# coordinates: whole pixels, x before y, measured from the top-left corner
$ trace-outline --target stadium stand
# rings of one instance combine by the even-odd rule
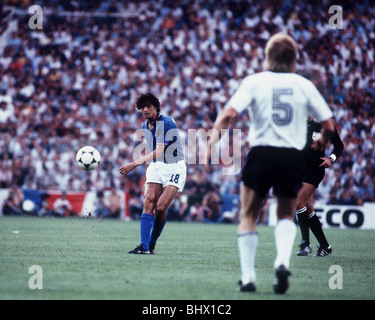
[[[219,6],[214,0],[121,2],[107,0],[78,2],[43,0],[37,2],[43,9],[43,29],[30,30],[28,25],[30,1],[6,1],[3,10],[11,10],[13,19],[0,26],[3,35],[11,25],[15,27],[0,44],[2,54],[0,58],[0,188],[10,188],[14,183],[24,189],[47,190],[93,191],[109,190],[113,186],[120,190],[131,190],[133,197],[142,197],[143,168],[139,167],[128,177],[121,176],[117,169],[123,164],[132,160],[134,147],[133,132],[141,127],[143,120],[133,104],[139,93],[151,91],[160,98],[164,112],[175,118],[183,132],[187,132],[189,128],[210,128],[221,110],[244,76],[262,70],[264,44],[270,35],[278,31],[287,32],[297,39],[299,44],[298,72],[314,82],[333,110],[336,123],[345,146],[344,154],[327,173],[322,186],[317,190],[316,197],[325,203],[358,204],[375,201],[375,7],[372,1],[345,1],[343,29],[329,29],[329,5],[319,5],[312,1],[221,1]],[[224,195],[238,194],[238,176],[222,176],[223,165],[215,165],[215,174],[209,177],[200,165],[189,165],[185,193],[193,198],[211,188]],[[101,152],[103,161],[100,168],[88,174],[74,165],[75,153],[82,145],[94,145]],[[246,154],[249,147],[246,141],[246,115],[232,127],[242,128],[242,155]]]

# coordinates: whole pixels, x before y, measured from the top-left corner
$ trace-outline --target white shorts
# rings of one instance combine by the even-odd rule
[[[147,169],[146,174],[146,183],[155,183],[160,184],[164,187],[170,185],[174,186],[178,188],[178,192],[182,192],[185,184],[186,178],[186,171],[187,171],[185,162],[183,160],[176,163],[152,162]]]

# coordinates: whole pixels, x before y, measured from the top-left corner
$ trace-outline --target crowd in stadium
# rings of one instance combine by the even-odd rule
[[[317,191],[316,198],[326,203],[361,205],[365,202],[375,202],[375,7],[370,1],[346,1],[342,29],[331,29],[328,23],[330,16],[327,6],[316,5],[311,1],[221,1],[219,6],[215,1],[166,1],[138,2],[95,1],[73,2],[65,8],[56,1],[38,1],[44,10],[43,29],[30,30],[28,23],[29,16],[17,11],[18,27],[8,39],[0,58],[0,188],[7,188],[17,183],[21,188],[67,190],[90,190],[99,191],[113,188],[130,190],[135,202],[141,199],[145,168],[141,166],[127,177],[119,175],[119,166],[133,160],[133,153],[136,143],[132,133],[141,128],[144,120],[133,104],[140,93],[150,91],[160,98],[163,113],[174,118],[183,132],[193,128],[209,129],[244,76],[263,70],[264,44],[272,33],[287,32],[297,40],[299,46],[298,73],[313,81],[333,110],[335,121],[345,147],[343,155],[327,172],[324,180]],[[205,218],[207,203],[220,201],[220,195],[239,194],[239,175],[222,175],[223,166],[216,164],[212,174],[207,174],[202,165],[193,164],[195,159],[188,159],[188,175],[184,195],[211,194],[211,198],[192,206],[194,213],[201,212],[200,221]],[[75,152],[84,145],[94,145],[102,154],[100,169],[87,174],[75,165]],[[245,114],[231,126],[242,130],[242,157],[248,152],[246,121],[249,117]],[[124,13],[124,17],[84,15],[58,15],[57,11]],[[189,157],[197,157],[193,152],[187,152]]]

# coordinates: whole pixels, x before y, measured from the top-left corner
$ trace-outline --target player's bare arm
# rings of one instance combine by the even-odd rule
[[[220,113],[214,125],[214,130],[215,128],[218,132],[219,133],[218,140],[212,142],[216,143],[220,138],[220,136],[221,130],[226,129],[228,128],[231,121],[234,117],[238,115],[237,111],[232,107],[230,106],[226,108],[225,108],[221,114]]]
[[[233,107],[229,106],[222,111],[217,118],[213,129],[219,134],[210,136],[207,147],[206,152],[207,166],[210,166],[207,164],[209,164],[211,157],[211,151],[212,149],[220,139],[221,137],[221,133],[223,129],[228,129],[231,121],[234,117],[238,115],[238,113]]]
[[[146,163],[150,163],[152,160],[157,159],[163,156],[165,145],[161,144],[158,144],[155,150],[152,152],[143,157],[121,167],[120,169],[120,173],[126,175],[136,168],[137,167]]]

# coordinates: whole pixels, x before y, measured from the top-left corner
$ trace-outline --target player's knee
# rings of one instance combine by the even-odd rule
[[[144,207],[148,208],[152,210],[155,206],[156,200],[157,200],[155,195],[147,195],[144,200]]]
[[[296,210],[302,209],[302,208],[306,207],[306,202],[301,199],[297,199],[296,206]]]
[[[309,204],[306,204],[307,213],[308,212],[310,213],[314,211],[314,206],[308,203]]]
[[[157,214],[162,214],[160,213],[166,212],[167,208],[167,205],[163,203],[157,203],[155,210]]]

